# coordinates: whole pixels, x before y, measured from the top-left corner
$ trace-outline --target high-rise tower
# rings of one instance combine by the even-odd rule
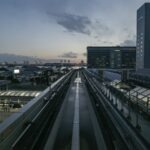
[[[136,67],[137,71],[139,69],[150,69],[150,3],[146,3],[140,7],[137,11],[137,42],[136,59]]]

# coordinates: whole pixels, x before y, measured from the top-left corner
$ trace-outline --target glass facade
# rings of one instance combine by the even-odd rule
[[[135,69],[136,55],[136,48],[134,47],[87,47],[87,67],[90,68],[101,68],[116,69],[127,68],[131,69]]]
[[[150,3],[146,3],[138,9],[137,14],[137,46],[136,61],[137,59],[136,63],[136,67],[137,71],[139,69],[150,68],[150,58],[149,60],[150,52]]]

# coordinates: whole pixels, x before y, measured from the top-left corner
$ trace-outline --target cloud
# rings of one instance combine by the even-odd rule
[[[47,60],[45,60],[40,58],[29,56],[18,55],[5,53],[0,53],[0,62],[5,62],[12,63],[16,62],[19,63],[23,63],[24,61],[28,61],[32,63],[35,62],[43,62]]]
[[[90,32],[89,27],[91,24],[91,22],[89,18],[85,16],[81,16],[72,14],[68,14],[67,13],[63,14],[55,15],[56,22],[63,27],[69,32],[75,32],[84,34],[89,35],[90,35]]]
[[[111,33],[112,35],[112,29],[107,26],[102,20],[98,19],[91,19],[86,16],[78,16],[80,15],[66,13],[62,14],[55,14],[49,13],[49,15],[53,16],[57,23],[58,24],[64,28],[65,28],[67,32],[75,33],[79,33],[87,35],[97,40],[101,39],[102,35],[104,37],[110,36]]]
[[[58,57],[69,58],[77,58],[78,56],[78,54],[73,52],[69,52],[65,53]]]
[[[47,49],[53,53],[53,49],[58,49],[60,53],[55,55],[57,56],[63,53],[60,49],[66,49],[66,52],[70,51],[70,45],[74,45],[74,49],[84,49],[88,45],[95,43],[95,45],[114,45],[118,44],[125,45],[135,45],[135,40],[125,34],[131,32],[131,35],[135,34],[136,16],[135,18],[136,11],[145,0],[133,1],[128,0],[124,1],[115,0],[109,2],[109,8],[108,5],[108,1],[88,0],[0,0],[0,16],[1,20],[0,29],[1,48],[7,52],[12,51],[18,53],[17,50],[21,48],[26,50],[22,50],[22,53],[27,53],[27,49],[35,49],[35,55],[39,49]],[[22,41],[19,45],[17,44],[18,40]],[[59,42],[55,39],[61,40],[60,44],[56,44]],[[65,43],[69,43],[68,44],[67,48]],[[17,38],[11,38],[15,36]],[[30,44],[25,44],[28,42]],[[34,53],[32,51],[32,56]],[[43,55],[48,56],[43,53]]]
[[[114,33],[113,34],[113,29],[107,25],[107,23],[101,19],[95,19],[94,21],[93,19],[91,26],[90,25],[91,36],[94,40],[95,38],[95,41],[100,42],[104,44],[105,44],[103,41],[103,40],[108,42],[108,41],[112,36]]]
[[[86,57],[87,55],[87,53],[83,53],[83,56]]]
[[[135,46],[136,44],[137,43],[133,40],[125,40],[124,42],[119,45],[124,46]]]
[[[128,39],[125,40],[119,45],[124,46],[136,46],[136,36],[135,35],[133,36],[129,34],[128,37]],[[129,37],[130,37],[131,38],[129,38]]]
[[[114,43],[110,41],[102,41],[100,42],[106,45],[113,45]]]
[[[98,32],[96,33],[101,35],[102,34],[109,34],[111,30],[110,29],[106,24],[102,23],[102,21],[100,20],[95,20],[94,25],[93,23],[93,27],[95,30],[95,32]]]

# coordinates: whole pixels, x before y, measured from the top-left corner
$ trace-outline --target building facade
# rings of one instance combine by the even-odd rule
[[[102,68],[109,69],[121,69],[125,68],[130,69],[135,69],[136,57],[136,47],[121,47],[117,46],[119,47],[87,47],[87,67],[90,68],[95,68],[104,69]]]
[[[150,3],[146,3],[140,7],[137,11],[137,44],[136,61],[136,67],[137,71],[139,69],[146,69],[150,68]]]

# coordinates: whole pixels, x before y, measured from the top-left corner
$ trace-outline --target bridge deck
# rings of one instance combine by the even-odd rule
[[[100,149],[100,147],[104,150],[106,149],[103,137],[99,128],[98,125],[93,109],[90,103],[89,97],[83,82],[81,78],[81,74],[80,76],[78,72],[77,78],[72,82],[65,99],[62,108],[59,113],[55,123],[54,126],[53,130],[50,135],[45,146],[45,150],[53,149],[54,150],[76,150],[83,149],[90,150],[94,149],[95,150]],[[97,136],[97,132],[98,134],[99,132],[98,137]],[[56,136],[53,135],[56,134]]]

